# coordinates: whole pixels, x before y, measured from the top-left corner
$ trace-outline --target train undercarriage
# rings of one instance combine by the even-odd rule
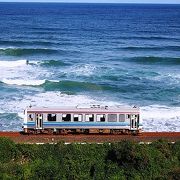
[[[137,129],[138,130],[122,129],[30,129],[24,128],[24,134],[41,134],[56,135],[65,134],[63,135],[70,134],[115,134],[132,135],[139,135],[143,132],[141,130]]]

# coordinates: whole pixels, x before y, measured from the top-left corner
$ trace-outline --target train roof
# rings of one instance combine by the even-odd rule
[[[140,109],[139,107],[133,107],[115,106],[107,106],[93,105],[89,107],[74,106],[70,106],[54,107],[29,107],[26,109],[28,113],[62,113],[68,113],[66,112],[73,113],[139,113]]]

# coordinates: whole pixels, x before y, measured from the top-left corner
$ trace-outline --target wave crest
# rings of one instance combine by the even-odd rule
[[[146,64],[154,64],[169,65],[180,65],[180,58],[178,57],[161,57],[149,56],[146,56],[142,57],[135,57],[124,59],[124,61],[135,62],[135,63]]]
[[[42,86],[43,86],[45,90],[53,90],[70,91],[75,91],[73,92],[81,91],[92,90],[90,91],[97,90],[102,90],[103,88],[102,86],[94,83],[85,82],[73,81],[65,81],[67,80],[59,81],[48,81],[50,80],[46,81]]]
[[[15,61],[0,61],[0,67],[10,68],[13,67],[23,66],[27,64],[27,60],[19,60]]]
[[[65,66],[68,64],[62,61],[56,60],[47,60],[49,61],[45,61],[39,62],[41,66],[48,66],[46,67],[51,66]]]
[[[36,54],[50,54],[57,53],[58,51],[54,49],[38,48],[1,48],[0,50],[0,54],[12,56],[18,56]]]
[[[153,51],[160,51],[167,50],[176,51],[180,51],[180,46],[160,46],[162,47],[156,46],[157,47],[153,46],[151,47],[141,46],[131,46],[127,47],[123,47],[119,49],[134,51],[150,51],[148,50]]]
[[[2,82],[9,85],[13,85],[26,86],[39,86],[45,83],[45,80],[27,80],[13,79],[4,79],[0,82]]]
[[[87,91],[95,91],[108,90],[112,87],[110,87],[106,85],[101,85],[93,83],[87,82],[72,81],[64,80],[61,81],[57,80],[36,80],[18,79],[2,79],[1,82],[9,85],[26,86],[35,86],[44,88],[47,91],[53,91],[57,90],[69,92]]]

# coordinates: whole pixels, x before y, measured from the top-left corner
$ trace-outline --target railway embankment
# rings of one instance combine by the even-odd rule
[[[31,144],[36,143],[57,143],[61,141],[63,142],[70,143],[99,143],[118,142],[124,140],[128,140],[136,142],[152,143],[150,142],[156,141],[160,139],[163,139],[169,142],[173,142],[180,141],[180,132],[144,132],[140,135],[135,136],[131,135],[122,135],[99,134],[77,134],[57,135],[48,135],[44,134],[32,135],[24,135],[23,133],[17,132],[0,132],[0,137],[7,137],[17,143],[27,143]]]

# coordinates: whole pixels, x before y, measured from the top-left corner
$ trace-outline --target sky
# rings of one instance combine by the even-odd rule
[[[83,3],[81,2],[88,3],[153,3],[170,4],[180,4],[180,0],[0,0],[0,2],[76,2]]]

